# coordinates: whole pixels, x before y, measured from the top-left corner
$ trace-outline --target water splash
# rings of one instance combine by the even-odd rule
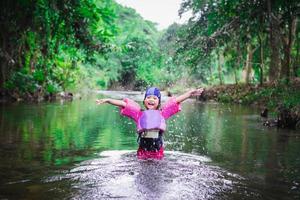
[[[138,160],[134,151],[105,151],[100,154],[99,158],[83,162],[68,172],[64,175],[53,177],[47,181],[55,181],[66,178],[72,180],[74,192],[70,197],[72,199],[111,199],[115,198],[128,199],[222,199],[233,190],[235,183],[239,182],[242,178],[237,175],[228,172],[216,166],[210,165],[210,159],[206,157],[187,154],[176,152],[166,152],[165,158],[161,161],[153,160]]]

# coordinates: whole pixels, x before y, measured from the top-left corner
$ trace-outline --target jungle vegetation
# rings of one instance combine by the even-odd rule
[[[33,99],[52,96],[62,91],[70,91],[74,92],[90,89],[130,89],[134,90],[143,89],[151,84],[162,88],[195,87],[202,85],[247,84],[263,85],[268,84],[276,84],[293,85],[295,80],[299,80],[300,72],[300,43],[299,0],[183,0],[179,11],[179,15],[189,11],[193,13],[188,22],[184,24],[173,24],[163,31],[158,31],[154,23],[143,19],[135,10],[120,5],[113,0],[1,0],[0,5],[0,64],[1,68],[0,83],[1,96],[9,96],[15,99],[23,98],[28,99]]]

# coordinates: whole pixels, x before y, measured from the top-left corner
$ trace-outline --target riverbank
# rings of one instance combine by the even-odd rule
[[[228,85],[214,86],[206,88],[204,94],[197,99],[204,101],[209,101],[211,100],[223,103],[234,103],[248,105],[253,105],[257,106],[261,108],[261,115],[265,120],[264,124],[268,126],[276,126],[281,128],[285,128],[300,129],[300,80],[294,80],[289,84],[265,84],[261,86],[259,85],[248,85],[244,84],[236,85]],[[268,111],[274,112],[277,117],[274,119],[268,119]]]
[[[282,128],[300,129],[300,80],[295,79],[289,84],[272,84],[256,85],[244,84],[234,85],[236,84],[205,87],[204,93],[197,99],[203,101],[214,101],[222,103],[241,104],[249,106],[253,105],[261,109],[261,116],[263,117],[265,126],[276,126]],[[65,100],[72,100],[73,98],[77,98],[81,99],[82,97],[91,93],[91,92],[81,91],[80,93],[64,92],[51,95],[33,94],[29,94],[21,96],[16,93],[1,93],[1,102],[26,101],[34,102],[58,100],[60,99]],[[173,88],[173,91],[166,90],[166,95],[169,96],[182,93],[183,88]],[[267,117],[270,112],[277,117],[272,119]],[[139,94],[142,92],[136,92]]]

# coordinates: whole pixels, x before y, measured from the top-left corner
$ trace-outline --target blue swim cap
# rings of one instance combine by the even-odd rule
[[[161,94],[159,89],[155,87],[149,87],[151,88],[147,88],[144,99],[146,99],[146,97],[152,95],[158,97],[160,103],[161,99]]]

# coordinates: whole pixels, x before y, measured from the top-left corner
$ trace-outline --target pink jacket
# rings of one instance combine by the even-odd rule
[[[134,120],[136,124],[137,128],[138,133],[139,132],[143,131],[140,120],[144,113],[141,109],[140,105],[131,99],[125,98],[124,101],[126,104],[126,106],[121,108],[120,111],[121,114],[130,118]],[[169,118],[181,110],[180,104],[176,102],[176,98],[171,98],[163,105],[161,110],[158,110],[161,117],[161,124],[158,128],[163,131],[165,130],[165,120]]]

